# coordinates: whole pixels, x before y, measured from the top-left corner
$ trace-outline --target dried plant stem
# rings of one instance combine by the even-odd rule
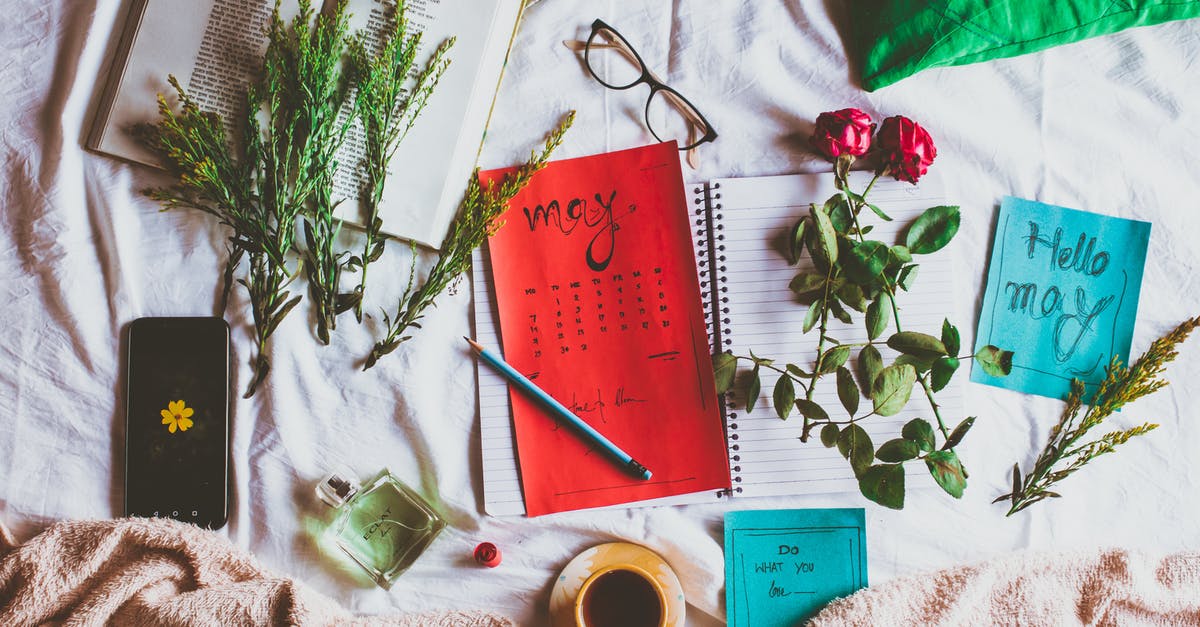
[[[1161,378],[1167,364],[1177,357],[1177,348],[1200,323],[1200,317],[1195,317],[1180,324],[1169,333],[1153,342],[1148,350],[1131,367],[1123,367],[1117,357],[1113,359],[1089,406],[1084,410],[1085,385],[1078,379],[1073,380],[1063,413],[1058,423],[1052,428],[1046,445],[1029,473],[1022,478],[1019,464],[1014,464],[1012,471],[1012,491],[997,498],[994,502],[1009,501],[1008,517],[1046,498],[1061,498],[1060,494],[1048,488],[1078,471],[1092,459],[1111,452],[1134,437],[1146,434],[1160,426],[1153,423],[1146,423],[1126,429],[1109,432],[1094,440],[1084,441],[1089,431],[1098,426],[1128,403],[1153,393],[1166,386],[1168,382]]]
[[[547,162],[553,152],[561,143],[565,133],[575,119],[573,110],[548,137],[541,151],[532,152],[528,161],[498,185],[492,184],[485,188],[480,182],[477,172],[472,175],[457,218],[452,225],[436,261],[423,281],[417,281],[417,258],[415,252],[409,272],[408,285],[391,314],[384,312],[385,336],[375,344],[364,363],[364,370],[373,367],[381,357],[392,352],[401,344],[412,337],[406,333],[411,329],[419,328],[424,312],[446,288],[469,268],[473,251],[501,226],[496,219],[507,209],[507,204]]]

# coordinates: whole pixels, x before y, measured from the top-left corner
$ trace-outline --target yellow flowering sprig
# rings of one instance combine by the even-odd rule
[[[1047,498],[1061,498],[1060,494],[1049,488],[1082,468],[1089,461],[1111,452],[1134,437],[1143,435],[1159,427],[1156,423],[1146,423],[1126,429],[1109,432],[1095,440],[1079,443],[1085,435],[1127,404],[1162,389],[1169,383],[1160,377],[1165,370],[1165,366],[1179,356],[1176,349],[1200,323],[1199,316],[1183,322],[1168,334],[1154,341],[1149,349],[1130,367],[1123,367],[1118,358],[1114,358],[1089,407],[1083,411],[1084,384],[1079,379],[1073,380],[1061,420],[1051,429],[1046,447],[1039,456],[1032,470],[1022,478],[1019,464],[1014,464],[1012,470],[1012,491],[997,498],[994,502],[1010,501],[1009,516]]]
[[[424,280],[418,284],[416,280],[418,256],[414,247],[407,286],[392,314],[383,313],[386,330],[385,337],[375,343],[364,364],[364,370],[373,367],[379,359],[393,351],[410,338],[406,331],[419,328],[425,309],[435,304],[434,299],[469,269],[473,251],[501,226],[498,217],[507,208],[507,204],[548,161],[574,120],[575,112],[571,111],[549,135],[540,151],[533,149],[527,162],[497,185],[493,183],[485,187],[480,183],[477,171],[472,174],[457,217],[451,227],[436,261]]]

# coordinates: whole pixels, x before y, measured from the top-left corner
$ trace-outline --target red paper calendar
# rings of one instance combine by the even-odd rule
[[[674,142],[550,163],[510,203],[503,226],[488,242],[505,360],[652,471],[652,480],[637,480],[534,402],[515,389],[510,395],[526,511],[530,516],[730,487],[728,457],[712,369],[678,152]],[[481,173],[483,181],[497,180],[511,169]]]

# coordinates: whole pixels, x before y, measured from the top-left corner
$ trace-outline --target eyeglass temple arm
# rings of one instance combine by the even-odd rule
[[[643,65],[628,47],[618,43],[592,42],[590,47],[605,49],[615,49],[625,57],[629,62],[635,66]],[[577,40],[564,40],[562,43],[569,49],[576,52],[586,50],[589,42]]]

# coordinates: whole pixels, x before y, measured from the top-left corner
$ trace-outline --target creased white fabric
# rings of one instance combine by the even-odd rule
[[[1012,60],[927,72],[868,96],[856,87],[830,13],[850,3],[812,0],[737,2],[543,0],[529,9],[506,73],[481,163],[486,167],[509,165],[524,156],[568,108],[579,116],[558,156],[577,156],[653,142],[641,123],[647,90],[611,91],[597,84],[560,40],[584,37],[597,16],[622,31],[659,75],[697,104],[721,134],[689,179],[826,170],[804,145],[819,112],[857,105],[878,118],[903,113],[927,126],[940,150],[935,166],[965,214],[956,252],[963,277],[954,319],[967,336],[975,326],[996,204],[1004,193],[1154,222],[1133,351],[1200,308],[1194,277],[1200,255],[1200,119],[1200,23],[1193,21],[1135,30]],[[473,367],[459,336],[469,334],[470,289],[441,298],[415,339],[366,374],[357,370],[380,325],[343,322],[331,347],[318,347],[301,308],[275,334],[272,378],[256,398],[236,401],[233,420],[234,507],[227,535],[273,570],[299,578],[358,612],[483,608],[509,615],[521,624],[543,624],[554,573],[583,548],[617,538],[646,544],[672,561],[684,584],[693,625],[724,621],[720,505],[555,515],[534,520],[483,517]],[[202,215],[161,212],[137,191],[158,181],[153,173],[82,151],[81,138],[119,4],[114,0],[8,0],[0,24],[0,198],[0,300],[0,514],[21,539],[57,519],[119,516],[122,499],[121,327],[138,316],[210,314],[224,235]],[[1172,388],[1123,412],[1116,422],[1157,421],[1163,428],[1063,484],[1065,497],[1008,520],[990,500],[1005,490],[1010,465],[1031,461],[1062,404],[979,386],[969,388],[977,424],[959,451],[972,475],[960,503],[935,490],[910,492],[904,512],[885,511],[854,495],[814,495],[733,503],[736,508],[867,506],[870,581],[984,559],[1019,548],[1148,547],[1162,554],[1200,543],[1200,487],[1199,347],[1188,345],[1170,373]],[[310,490],[321,471],[337,461],[366,476],[385,466],[441,503],[453,526],[390,592],[378,590],[326,556],[312,539],[326,514]],[[395,244],[373,275],[371,310],[389,306],[403,286],[407,252]],[[251,349],[244,298],[239,294],[231,307],[239,394],[248,381]],[[487,539],[505,552],[500,569],[474,567],[471,548]]]

